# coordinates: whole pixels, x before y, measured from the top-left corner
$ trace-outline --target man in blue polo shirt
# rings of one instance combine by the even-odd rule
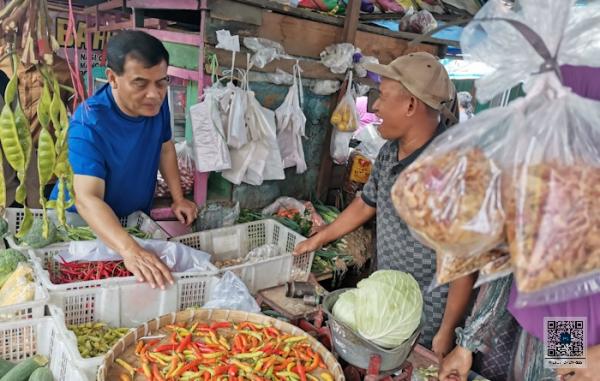
[[[121,255],[127,268],[140,280],[164,288],[165,281],[173,282],[169,269],[155,254],[144,249],[121,227],[118,219],[138,210],[149,212],[154,194],[157,172],[159,168],[168,185],[173,199],[172,209],[180,222],[190,225],[197,216],[197,205],[183,197],[180,181],[175,148],[171,140],[170,117],[166,95],[169,83],[167,71],[170,56],[160,41],[152,36],[139,31],[124,31],[110,39],[107,51],[108,64],[107,75],[109,83],[78,107],[71,120],[68,140],[70,161],[74,171],[74,186],[77,211],[106,245]],[[57,193],[56,187],[51,198],[55,198]]]

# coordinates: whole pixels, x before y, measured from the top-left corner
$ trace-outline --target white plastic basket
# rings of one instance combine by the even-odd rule
[[[232,271],[242,279],[253,294],[260,290],[280,285],[292,280],[306,281],[310,274],[314,253],[308,253],[297,256],[292,255],[295,246],[306,239],[302,236],[274,220],[267,219],[218,229],[199,232],[173,238],[170,240],[182,243],[195,249],[211,253],[213,260],[221,261],[242,258],[255,248],[268,244],[273,244],[278,246],[284,254],[277,257],[237,265],[223,268],[219,271]]]
[[[53,318],[49,317],[43,318],[0,323],[0,355],[3,359],[14,362],[19,362],[38,354],[45,356],[50,360],[48,366],[52,373],[55,380],[66,381],[80,381],[89,379],[74,364],[70,353],[65,344],[66,338],[61,334],[58,326]]]
[[[48,302],[49,296],[45,288],[40,284],[39,279],[35,270],[35,264],[30,263],[34,269],[35,293],[34,300],[32,301],[0,307],[0,322],[20,320],[34,319],[43,317],[45,313],[45,306]]]
[[[137,327],[152,319],[164,314],[202,306],[209,297],[211,289],[218,280],[216,271],[202,275],[198,273],[174,273],[175,284],[165,290],[153,289],[146,283],[140,283],[132,277],[126,278],[112,278],[107,280],[84,282],[61,285],[53,285],[47,276],[48,272],[40,268],[38,262],[38,271],[43,273],[42,279],[45,285],[51,284],[50,297],[52,315],[60,320],[59,328],[63,336],[67,338],[65,344],[71,353],[75,365],[85,373],[88,379],[94,379],[103,357],[83,358],[78,350],[76,337],[73,332],[67,329],[67,325],[94,322],[102,322],[112,327]],[[80,288],[74,290],[73,286]]]
[[[216,280],[217,271],[215,267],[209,264],[209,271],[203,272],[172,273],[176,284],[163,290],[158,288],[152,289],[148,283],[139,283],[135,277],[124,277],[64,284],[53,284],[50,279],[50,274],[59,271],[59,265],[54,259],[62,250],[52,249],[29,251],[36,273],[42,284],[49,292],[50,303],[55,305],[64,311],[66,324],[78,324],[96,321],[102,321],[112,326],[127,327],[133,327],[162,314],[202,305],[207,297],[212,286]]]
[[[153,220],[146,214],[140,211],[137,211],[128,216],[118,219],[123,227],[133,227],[137,228],[143,232],[150,234],[152,239],[167,240],[170,236]],[[19,230],[24,217],[24,209],[20,208],[7,208],[5,211],[5,217],[8,223],[10,234],[6,239],[8,243],[9,247],[19,249],[30,249],[23,245],[18,245],[13,236]],[[76,213],[66,212],[66,218],[67,224],[73,226],[87,226],[87,223]],[[52,244],[44,248],[61,248],[68,247],[69,243],[58,243]],[[35,218],[43,216],[43,209],[30,209]],[[48,210],[48,217],[56,223],[57,219],[55,210]]]

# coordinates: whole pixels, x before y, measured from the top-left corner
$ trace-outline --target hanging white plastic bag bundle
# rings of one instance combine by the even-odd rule
[[[352,85],[353,84],[352,77],[352,71],[349,72],[346,92],[333,112],[330,120],[332,125],[342,132],[352,132],[357,130],[360,125],[360,121],[356,107],[356,102]]]
[[[231,93],[231,101],[229,107],[227,130],[227,142],[229,147],[238,149],[245,145],[248,141],[248,133],[245,121],[245,116],[247,108],[247,97],[245,89],[234,86],[230,81],[227,85]]]
[[[231,161],[227,144],[220,111],[219,102],[230,91],[217,84],[215,86],[205,89],[203,101],[190,108],[190,115],[192,123],[192,128],[194,151],[198,171],[202,172],[221,171],[231,168]]]
[[[306,118],[302,110],[303,95],[303,91],[301,79],[301,69],[297,62],[293,67],[294,75],[294,79],[293,84],[290,88],[286,97],[280,107],[275,111],[277,122],[277,140],[285,168],[296,167],[296,173],[300,174],[306,172],[307,166],[305,160],[302,139],[305,135],[305,130]]]
[[[184,194],[188,194],[193,193],[195,165],[193,152],[193,148],[186,141],[182,141],[175,144],[176,153],[181,185]],[[159,171],[157,175],[157,182],[155,194],[156,197],[166,197],[170,194],[168,186]]]

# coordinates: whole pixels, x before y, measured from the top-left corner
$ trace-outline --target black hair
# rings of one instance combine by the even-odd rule
[[[153,67],[164,61],[169,65],[169,55],[162,42],[153,36],[141,31],[127,30],[118,33],[109,40],[107,51],[107,66],[111,69],[118,75],[123,75],[125,63],[127,58],[131,58],[139,61],[147,68]]]

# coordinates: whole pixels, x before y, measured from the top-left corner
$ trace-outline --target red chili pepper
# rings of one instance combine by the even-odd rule
[[[214,369],[214,376],[216,377],[224,374],[228,372],[229,366],[225,365],[221,365],[223,366],[218,366],[215,368]]]
[[[238,370],[236,366],[234,365],[230,365],[228,369],[227,373],[230,378],[230,379],[236,376],[238,372]]]
[[[206,371],[203,373],[203,377],[204,381],[209,381],[211,377],[210,373]]]
[[[296,368],[297,372],[300,377],[300,381],[307,381],[306,373],[304,368],[301,364],[299,360],[297,364],[296,363]]]
[[[229,322],[214,322],[210,327],[211,330],[213,330],[229,328],[231,327],[231,323]]]
[[[183,352],[190,344],[192,340],[192,335],[190,334],[183,339],[179,345],[176,350],[177,353],[183,353]]]
[[[178,345],[176,344],[164,344],[159,346],[154,349],[154,352],[167,352],[174,351],[177,349]]]

